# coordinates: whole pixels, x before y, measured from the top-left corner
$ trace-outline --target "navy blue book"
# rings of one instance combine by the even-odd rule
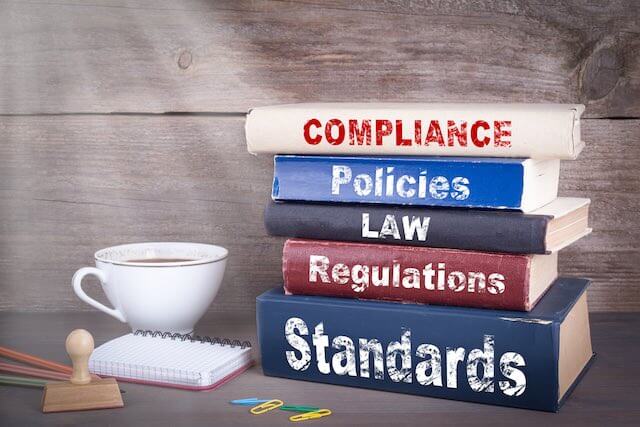
[[[557,196],[559,173],[559,160],[544,160],[501,158],[424,157],[341,157],[288,155],[274,157],[274,175],[272,198],[277,201],[290,200],[324,202],[377,203],[381,204],[503,209],[510,209],[528,212],[536,209],[552,201]]]
[[[574,278],[559,278],[531,312],[523,312],[432,306],[323,297],[284,295],[281,288],[268,291],[257,298],[257,320],[264,375],[435,397],[556,412],[581,378],[593,357],[589,326],[586,292],[589,280]]]

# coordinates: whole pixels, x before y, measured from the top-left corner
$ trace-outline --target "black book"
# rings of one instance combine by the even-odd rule
[[[361,204],[344,204],[289,202],[270,202],[265,211],[265,225],[270,235],[314,239],[432,247],[495,252],[529,254],[546,254],[554,252],[589,234],[591,230],[588,226],[588,214],[589,200],[577,198],[558,198],[547,205],[527,214],[514,211]]]

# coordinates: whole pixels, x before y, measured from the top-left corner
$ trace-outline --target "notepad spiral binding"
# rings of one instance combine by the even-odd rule
[[[157,337],[165,339],[177,340],[195,342],[199,342],[205,344],[217,344],[223,346],[228,346],[232,348],[239,347],[242,349],[253,347],[250,341],[242,341],[235,339],[233,339],[205,336],[185,334],[157,331],[147,330],[136,330],[133,334],[137,336],[144,336]]]

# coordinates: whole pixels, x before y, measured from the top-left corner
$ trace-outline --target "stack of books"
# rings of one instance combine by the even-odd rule
[[[247,117],[246,134],[249,152],[275,154],[272,200],[265,210],[265,225],[271,235],[289,237],[283,248],[283,286],[265,293],[257,298],[257,317],[263,369],[266,375],[556,412],[593,359],[586,293],[588,279],[558,277],[558,251],[588,234],[588,199],[558,197],[560,159],[575,159],[583,148],[580,133],[581,105],[515,104],[298,104],[253,109]]]

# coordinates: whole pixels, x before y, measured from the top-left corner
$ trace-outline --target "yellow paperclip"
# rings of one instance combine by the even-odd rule
[[[262,414],[280,407],[285,403],[281,400],[273,399],[258,405],[250,409],[250,412],[255,415]]]
[[[321,409],[319,410],[296,415],[290,417],[289,420],[293,422],[297,422],[315,419],[324,417],[332,414],[331,410],[327,409]]]

